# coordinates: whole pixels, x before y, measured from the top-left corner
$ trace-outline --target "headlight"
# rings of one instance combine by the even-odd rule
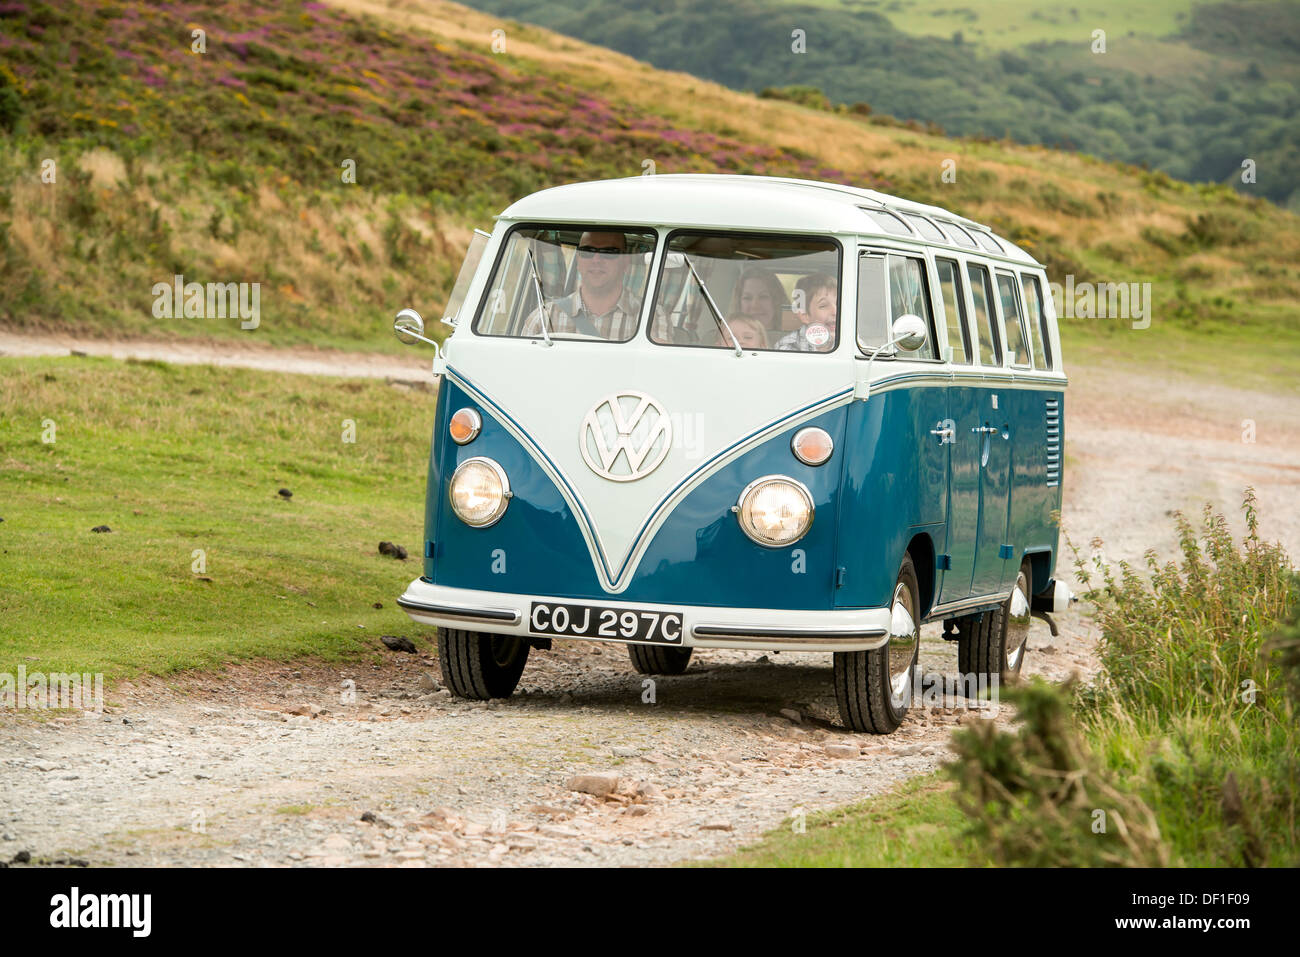
[[[785,546],[799,540],[808,530],[814,518],[814,507],[811,494],[802,483],[784,476],[767,476],[750,483],[742,493],[738,505],[732,508],[737,514],[740,526],[747,536],[760,545],[771,547]]]
[[[474,457],[462,462],[453,473],[449,487],[450,503],[455,514],[468,525],[475,527],[487,527],[498,521],[506,509],[511,493],[505,472],[497,462],[484,457]]]

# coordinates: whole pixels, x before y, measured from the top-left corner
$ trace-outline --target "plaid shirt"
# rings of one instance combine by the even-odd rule
[[[778,350],[808,352],[826,352],[834,348],[834,336],[830,337],[822,346],[815,346],[808,340],[806,332],[807,327],[802,325],[798,329],[787,334],[778,341],[774,348]]]
[[[634,335],[639,319],[639,304],[625,290],[611,309],[603,315],[596,315],[585,304],[580,289],[567,296],[549,303],[547,331],[553,336],[576,333],[595,336],[614,341],[625,341]],[[525,337],[542,337],[543,313],[537,309],[526,322],[521,334]]]

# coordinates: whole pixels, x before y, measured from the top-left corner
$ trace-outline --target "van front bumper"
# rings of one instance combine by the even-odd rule
[[[854,651],[876,649],[886,643],[890,621],[889,608],[826,610],[783,610],[661,604],[491,592],[438,586],[416,578],[397,602],[416,623],[494,633],[553,638],[567,636],[531,631],[529,620],[532,602],[580,604],[606,608],[682,614],[682,647],[723,648],[783,651]],[[616,638],[590,638],[573,635],[573,640],[595,640],[619,643],[635,643]]]

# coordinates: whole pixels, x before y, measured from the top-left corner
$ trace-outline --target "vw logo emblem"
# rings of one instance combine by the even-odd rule
[[[580,448],[584,461],[597,474],[612,481],[625,482],[642,478],[660,465],[668,453],[672,438],[670,420],[663,406],[649,395],[634,391],[624,391],[606,397],[597,402],[584,418],[580,435]]]

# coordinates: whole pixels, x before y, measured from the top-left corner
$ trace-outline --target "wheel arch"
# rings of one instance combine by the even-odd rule
[[[1052,577],[1053,562],[1053,551],[1049,548],[1027,551],[1022,557],[1022,565],[1026,562],[1030,563],[1031,572],[1030,589],[1031,597],[1040,593],[1046,588]]]
[[[917,577],[920,603],[920,618],[927,617],[933,605],[935,597],[936,567],[936,553],[933,541],[928,532],[919,532],[912,537],[905,552],[911,556]]]

